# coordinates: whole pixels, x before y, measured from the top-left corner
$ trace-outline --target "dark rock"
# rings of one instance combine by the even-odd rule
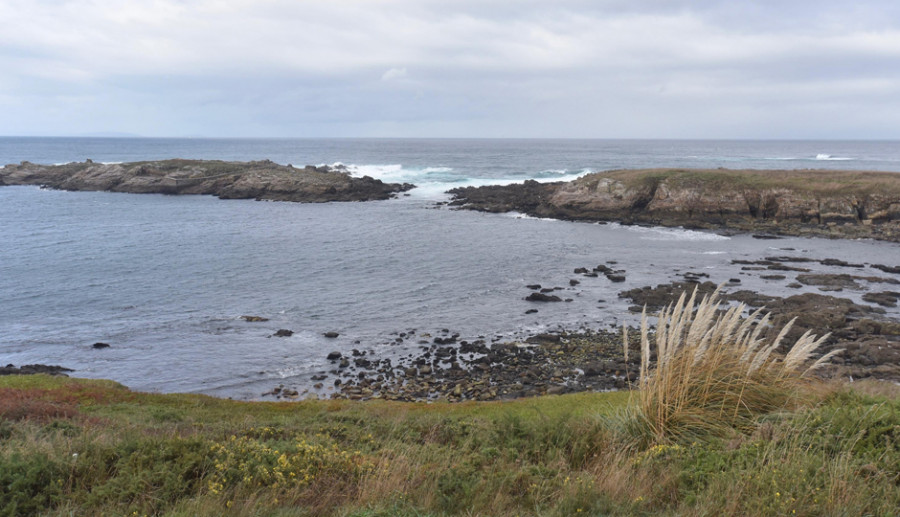
[[[331,331],[323,333],[323,336],[331,339],[339,337],[339,333],[337,332]]]
[[[787,276],[783,275],[761,275],[760,278],[767,280],[785,280]]]
[[[42,374],[46,374],[54,376],[67,376],[64,372],[71,372],[75,370],[56,365],[50,365],[36,364],[24,365],[18,368],[11,364],[9,364],[5,367],[0,367],[0,376],[5,375],[21,375]]]
[[[815,259],[804,257],[782,256],[774,256],[770,257],[766,257],[764,261],[775,262],[789,262],[806,263],[815,262]]]
[[[101,349],[108,348],[111,346],[107,343],[103,342],[96,342],[91,346],[95,349]]]
[[[583,370],[585,377],[593,377],[597,376],[601,374],[605,371],[604,365],[597,362],[593,362],[584,365]]]
[[[341,353],[337,351],[333,351],[327,355],[327,360],[332,361],[338,360],[342,358],[342,354]]]
[[[616,283],[620,283],[625,282],[626,278],[625,275],[615,274],[606,274],[606,277],[612,282]]]
[[[264,317],[259,316],[247,315],[243,315],[239,317],[242,319],[248,322],[265,322],[269,321],[269,319]]]
[[[892,292],[883,292],[879,293],[867,293],[862,296],[862,299],[867,302],[874,303],[886,307],[897,307],[897,303],[900,298],[900,293]]]
[[[525,311],[525,314],[532,314],[540,312],[536,309],[530,309]]]
[[[527,288],[533,290],[539,290],[543,287],[539,284],[529,284],[531,285],[526,285]]]
[[[560,302],[563,300],[561,298],[555,295],[549,295],[537,292],[531,294],[525,298],[526,301],[537,302]]]
[[[805,268],[792,266],[788,266],[781,264],[775,264],[766,266],[766,270],[781,271],[785,271],[800,272],[807,273],[811,271],[809,268]]]
[[[564,386],[553,386],[549,388],[548,389],[546,393],[548,395],[559,395],[564,394],[568,391],[566,387]]]
[[[294,332],[290,330],[286,329],[280,329],[273,334],[276,337],[288,337],[292,336]]]
[[[561,340],[561,336],[557,334],[544,333],[533,336],[526,339],[526,343],[534,343],[538,344],[545,343],[559,343]]]
[[[900,274],[900,267],[895,267],[878,264],[870,265],[870,267],[889,273],[896,274]]]
[[[822,286],[832,288],[846,288],[859,289],[862,287],[855,281],[853,276],[846,274],[801,274],[796,277],[798,282],[807,285]]]
[[[853,268],[861,268],[865,267],[864,264],[857,264],[851,263],[836,259],[825,259],[820,262],[821,264],[827,266],[852,267]]]
[[[569,281],[569,285],[574,287],[580,284],[580,281],[574,279],[570,279]]]

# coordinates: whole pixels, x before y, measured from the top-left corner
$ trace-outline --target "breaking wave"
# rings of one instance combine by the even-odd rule
[[[476,176],[468,171],[446,166],[407,166],[400,164],[345,164],[337,161],[330,166],[345,170],[354,177],[367,176],[391,183],[411,183],[418,187],[409,192],[412,197],[422,199],[446,199],[446,192],[453,188],[495,185],[506,185],[531,180],[543,182],[570,181],[594,171],[586,168],[572,171],[565,169],[550,169],[529,173],[524,173],[499,177]]]

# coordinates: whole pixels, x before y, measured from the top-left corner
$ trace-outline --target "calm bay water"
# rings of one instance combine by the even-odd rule
[[[900,265],[900,246],[887,243],[809,239],[766,241],[674,229],[656,229],[562,222],[434,208],[448,187],[518,181],[567,179],[594,170],[659,166],[755,168],[841,168],[900,171],[900,148],[893,142],[725,142],[621,141],[58,139],[0,138],[0,162],[129,161],[177,157],[240,160],[266,159],[298,165],[342,162],[359,174],[418,184],[411,196],[385,202],[305,204],[218,200],[214,198],[52,191],[31,187],[0,187],[0,363],[54,363],[76,369],[76,376],[110,378],[142,390],[191,391],[253,399],[276,384],[308,388],[311,376],[328,369],[327,352],[357,348],[393,357],[411,352],[416,344],[392,344],[398,332],[434,333],[446,328],[464,336],[509,336],[551,328],[604,327],[632,318],[616,294],[625,289],[671,281],[686,271],[706,272],[714,283],[740,277],[743,287],[771,294],[787,294],[786,281],[772,282],[742,272],[729,261],[783,254]],[[609,261],[626,270],[627,282],[613,285],[602,276],[569,288],[573,268],[594,266]],[[531,283],[562,287],[572,302],[537,306],[539,314],[524,314],[535,306],[523,300]],[[266,316],[270,322],[249,324],[238,318],[245,314]],[[282,327],[296,332],[289,338],[268,337]],[[109,349],[93,350],[96,341],[111,343]],[[336,340],[322,337],[327,330],[341,333]],[[862,292],[841,294],[859,301]]]

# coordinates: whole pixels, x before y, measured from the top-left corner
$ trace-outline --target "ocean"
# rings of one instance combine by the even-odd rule
[[[765,240],[687,230],[541,220],[516,214],[486,214],[454,210],[437,203],[447,199],[446,190],[458,186],[566,180],[594,171],[625,168],[672,167],[795,169],[809,168],[900,171],[900,146],[897,142],[761,141],[317,139],[156,139],[4,137],[0,139],[0,163],[63,163],[74,161],[116,162],[174,158],[274,161],[295,166],[344,163],[354,174],[418,185],[406,196],[379,202],[310,204],[218,199],[206,196],[175,196],[53,191],[32,187],[0,187],[0,364],[58,364],[75,369],[74,376],[113,379],[137,390],[199,393],[254,400],[278,384],[311,391],[314,376],[330,370],[327,353],[357,349],[381,357],[403,357],[418,351],[417,338],[396,341],[400,334],[423,337],[447,330],[467,339],[515,339],[547,330],[615,327],[638,320],[618,293],[626,289],[669,282],[690,271],[707,274],[714,283],[740,278],[742,288],[782,296],[815,288],[787,289],[787,281],[765,280],[730,263],[735,259],[755,260],[775,254],[900,266],[900,246],[893,243],[796,238]],[[573,269],[611,263],[626,272],[623,284],[575,276]],[[570,302],[538,305],[525,301],[528,283],[558,288]],[[245,322],[241,315],[263,316],[268,322]],[[271,337],[280,328],[294,331],[290,337]],[[840,295],[861,302],[861,292],[845,292]],[[93,349],[95,342],[109,343],[109,348]],[[328,385],[316,393],[329,395]]]

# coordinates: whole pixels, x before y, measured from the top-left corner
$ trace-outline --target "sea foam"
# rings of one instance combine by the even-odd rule
[[[705,232],[680,228],[649,227],[626,225],[622,225],[618,223],[610,223],[610,227],[617,227],[625,229],[629,231],[641,234],[641,240],[662,241],[726,241],[732,239],[729,237],[709,232]]]
[[[823,153],[818,153],[815,158],[816,160],[833,161],[847,161],[854,159],[850,157],[841,157]]]
[[[570,181],[594,171],[586,168],[574,171],[563,169],[550,169],[518,175],[495,178],[476,177],[464,171],[445,166],[405,166],[401,164],[347,164],[336,162],[330,166],[344,168],[354,177],[368,176],[388,183],[413,183],[418,187],[410,192],[410,198],[437,200],[447,199],[447,190],[463,187],[477,187],[495,185],[500,186],[532,180],[542,182]]]

